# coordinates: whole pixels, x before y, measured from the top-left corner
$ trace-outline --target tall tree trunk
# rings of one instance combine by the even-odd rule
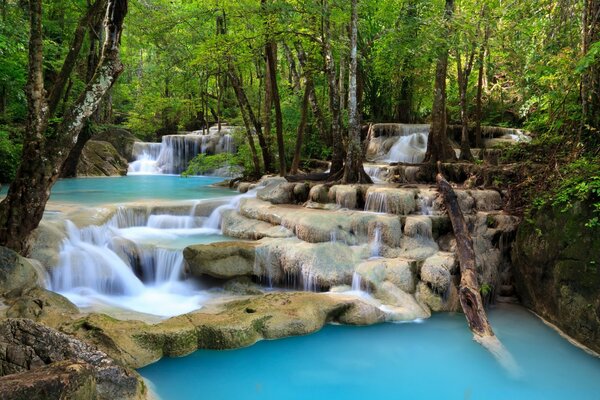
[[[317,97],[314,84],[313,83],[309,95],[309,99],[312,112],[315,119],[320,136],[325,144],[331,145],[331,140],[330,131],[326,127],[325,119]],[[306,54],[300,44],[298,44],[297,49],[298,59],[303,72],[302,72],[306,79],[314,82],[312,76],[313,72],[308,68]]]
[[[77,169],[81,155],[88,141],[92,138],[94,130],[93,131],[92,122],[98,122],[102,119],[99,115],[102,107],[102,102],[98,109],[90,118],[78,136],[76,144],[69,153],[61,169],[61,177],[66,178],[77,177]],[[97,13],[89,19],[90,24],[88,32],[89,46],[87,61],[86,82],[90,82],[94,75],[100,58],[99,50],[100,46],[102,23],[102,9],[99,9]],[[70,79],[65,92],[65,97],[63,100],[63,106],[66,106],[69,95],[72,85],[72,80]],[[109,96],[105,96],[104,102],[106,107],[106,98]]]
[[[229,76],[236,95],[244,123],[249,146],[250,148],[254,171],[253,174],[256,179],[260,177],[260,164],[252,134],[254,128],[252,119],[255,119],[250,106],[249,106],[247,97],[240,82],[231,65],[229,67]],[[252,112],[252,118],[250,115]]]
[[[462,58],[460,51],[457,49],[456,53],[457,65],[457,77],[459,90],[461,123],[462,127],[461,133],[460,158],[462,160],[473,161],[473,158],[470,147],[469,132],[469,127],[467,97],[468,83],[474,61],[475,47],[473,48],[463,69]]]
[[[450,31],[450,25],[454,9],[454,0],[446,0],[444,19],[444,25],[441,39],[445,42],[441,47],[436,68],[433,109],[432,110],[432,121],[428,141],[427,151],[425,161],[433,163],[439,161],[452,161],[456,160],[456,155],[448,139],[447,134],[446,84],[448,61],[448,44],[446,43],[447,37]]]
[[[286,176],[286,170],[285,147],[283,135],[283,120],[277,78],[277,46],[275,42],[269,42],[266,47],[267,69],[268,72],[267,77],[268,81],[266,85],[270,85],[270,88],[272,104],[275,110],[276,133],[279,161],[279,172],[280,176]]]
[[[323,13],[322,34],[322,49],[325,62],[325,72],[327,79],[329,91],[329,95],[330,109],[332,117],[331,129],[332,145],[332,162],[330,170],[333,177],[344,169],[344,144],[341,130],[342,126],[341,114],[338,90],[338,86],[336,78],[336,69],[331,46],[330,19],[330,12],[328,0],[322,0]]]
[[[9,188],[7,196],[0,204],[0,245],[11,248],[26,256],[30,249],[30,237],[32,232],[39,224],[52,187],[58,178],[61,166],[73,146],[87,119],[95,112],[103,97],[113,84],[123,69],[119,56],[119,51],[123,20],[127,12],[127,0],[108,0],[106,12],[105,26],[106,32],[102,56],[94,77],[65,115],[61,123],[51,135],[45,135],[49,120],[49,108],[46,100],[43,82],[42,41],[42,0],[30,0],[30,33],[28,83],[26,89],[28,101],[28,117],[21,162],[15,178]]]
[[[490,29],[487,20],[487,9],[485,5],[482,6],[481,16],[484,23],[484,27],[483,40],[479,48],[478,61],[478,79],[476,99],[476,120],[475,135],[476,147],[482,150],[484,146],[482,138],[482,102],[484,78],[484,66],[486,49],[489,38]]]
[[[63,93],[64,88],[70,76],[79,56],[85,37],[86,32],[93,21],[98,15],[103,16],[104,11],[106,10],[107,0],[96,0],[93,4],[89,6],[87,12],[79,21],[67,55],[60,71],[56,77],[53,86],[49,91],[48,98],[49,114],[54,115],[57,109]]]
[[[268,144],[263,134],[261,125],[253,110],[240,80],[231,62],[228,67],[228,76],[236,94],[236,95],[242,116],[247,118],[249,125],[253,128],[258,138],[260,147],[261,147],[264,167],[267,172],[271,161],[271,157]],[[248,142],[252,148],[254,144],[253,140]],[[257,168],[257,164],[255,163],[255,174],[256,170],[260,171],[260,167]],[[248,134],[252,134],[250,130]]]
[[[358,36],[358,19],[357,0],[352,0],[351,5],[351,45],[349,79],[349,96],[348,100],[349,122],[349,127],[348,142],[346,160],[344,168],[343,183],[355,183],[360,182],[373,183],[365,172],[363,166],[363,150],[361,142],[361,127],[358,107],[357,84],[357,77],[358,63],[357,58]]]
[[[312,81],[307,79],[302,103],[301,110],[301,116],[300,123],[297,130],[297,135],[294,156],[290,172],[291,175],[296,175],[298,172],[300,161],[303,142],[304,134],[306,129],[308,112],[308,108],[310,96],[311,91],[314,89]]]

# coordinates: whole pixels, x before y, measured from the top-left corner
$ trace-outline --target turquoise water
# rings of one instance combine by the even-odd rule
[[[497,334],[516,359],[521,370],[520,377],[515,378],[500,366],[487,351],[474,342],[462,315],[439,314],[422,323],[406,324],[386,324],[368,327],[329,326],[314,335],[258,343],[251,347],[233,351],[199,351],[185,358],[163,360],[138,371],[152,383],[162,400],[195,399],[291,399],[326,399],[330,400],[369,399],[482,399],[500,400],[527,399],[552,400],[600,400],[600,360],[571,345],[529,312],[519,306],[502,306],[490,311],[490,318]]]
[[[223,178],[215,177],[191,177],[187,178],[171,175],[136,175],[132,176],[97,178],[80,178],[59,180],[52,189],[50,201],[69,202],[88,205],[129,202],[133,201],[157,199],[166,200],[204,199],[234,195],[233,191],[225,188],[208,186],[223,180]],[[0,196],[5,196],[8,186],[4,186],[0,190]]]

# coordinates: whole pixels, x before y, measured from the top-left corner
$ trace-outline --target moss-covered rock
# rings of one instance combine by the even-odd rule
[[[100,132],[99,132],[94,135],[94,140],[107,142],[111,144],[124,159],[128,161],[133,161],[133,151],[134,143],[139,140],[131,133],[125,129],[114,127],[110,127]]]
[[[127,160],[120,155],[112,144],[108,142],[91,140],[87,143],[82,153],[78,164],[77,171],[77,176],[121,176],[126,175],[128,167]]]
[[[592,205],[585,203],[578,203],[566,212],[562,212],[558,209],[548,207],[539,211],[521,224],[513,250],[513,258],[517,292],[524,304],[556,325],[566,333],[595,351],[600,352],[600,227],[589,228],[584,225],[592,218]]]

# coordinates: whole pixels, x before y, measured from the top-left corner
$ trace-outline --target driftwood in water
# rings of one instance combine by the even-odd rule
[[[483,304],[477,279],[474,248],[472,239],[458,202],[456,194],[450,185],[441,174],[437,174],[437,180],[438,188],[443,197],[446,208],[452,224],[457,244],[457,249],[461,275],[459,291],[460,302],[468,322],[470,328],[477,340],[487,337],[493,337],[494,333],[489,323]]]

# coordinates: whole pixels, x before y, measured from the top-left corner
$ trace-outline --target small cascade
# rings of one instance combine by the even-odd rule
[[[197,228],[202,226],[203,222],[202,218],[191,216],[163,215],[151,215],[148,219],[147,226],[151,228],[162,229],[188,229]]]
[[[370,243],[370,254],[372,259],[379,258],[382,256],[382,250],[383,246],[382,239],[382,228],[379,223],[375,228],[373,234],[373,238]]]
[[[200,154],[236,153],[236,149],[232,133],[235,127],[222,127],[220,132],[214,126],[206,133],[202,131],[197,131],[185,134],[169,135],[163,136],[161,143],[155,143],[135,142],[133,154],[135,161],[131,162],[128,170],[128,174],[180,174],[185,171],[190,161]]]
[[[374,124],[371,129],[369,135],[367,151],[367,160],[389,163],[409,163],[413,164],[422,162],[426,153],[429,130],[429,125],[391,124]]]
[[[388,168],[385,166],[375,165],[369,164],[365,164],[364,167],[365,171],[375,184],[384,182],[387,180],[389,172]]]
[[[312,271],[310,268],[306,268],[302,265],[301,272],[302,274],[303,290],[309,292],[318,292],[318,286],[316,276]]]
[[[219,231],[204,228],[204,218],[195,216],[196,202],[185,215],[153,215],[148,209],[136,207],[130,208],[120,207],[105,225],[78,228],[71,221],[66,221],[67,237],[61,247],[58,264],[51,272],[50,289],[59,292],[81,307],[97,304],[108,304],[145,313],[163,316],[172,316],[192,311],[201,307],[201,301],[205,298],[193,282],[185,280],[185,266],[183,251],[187,238],[206,235],[215,235]]]
[[[353,273],[352,282],[352,291],[362,291],[362,277],[356,272]]]
[[[391,148],[387,154],[383,158],[384,161],[391,163],[404,163],[415,164],[423,162],[427,148],[428,133],[420,132],[405,136],[401,136]]]
[[[433,207],[433,203],[436,197],[422,193],[419,193],[417,197],[417,203],[419,211],[421,215],[431,215],[432,213]]]
[[[110,230],[103,227],[92,227],[79,229],[71,222],[67,220],[67,230],[68,236],[61,248],[58,266],[51,273],[51,289],[60,292],[78,288],[88,288],[100,293],[115,295],[133,295],[140,294],[144,289],[144,285],[133,272],[130,266],[109,248],[112,237]]]
[[[157,285],[169,282],[181,281],[184,277],[184,261],[182,252],[178,250],[159,248],[143,248],[139,249],[139,254],[140,264],[142,271],[142,281],[146,284],[153,285]]]
[[[386,194],[384,192],[370,191],[366,195],[365,206],[364,211],[367,211],[379,213],[387,213],[388,211]]]

